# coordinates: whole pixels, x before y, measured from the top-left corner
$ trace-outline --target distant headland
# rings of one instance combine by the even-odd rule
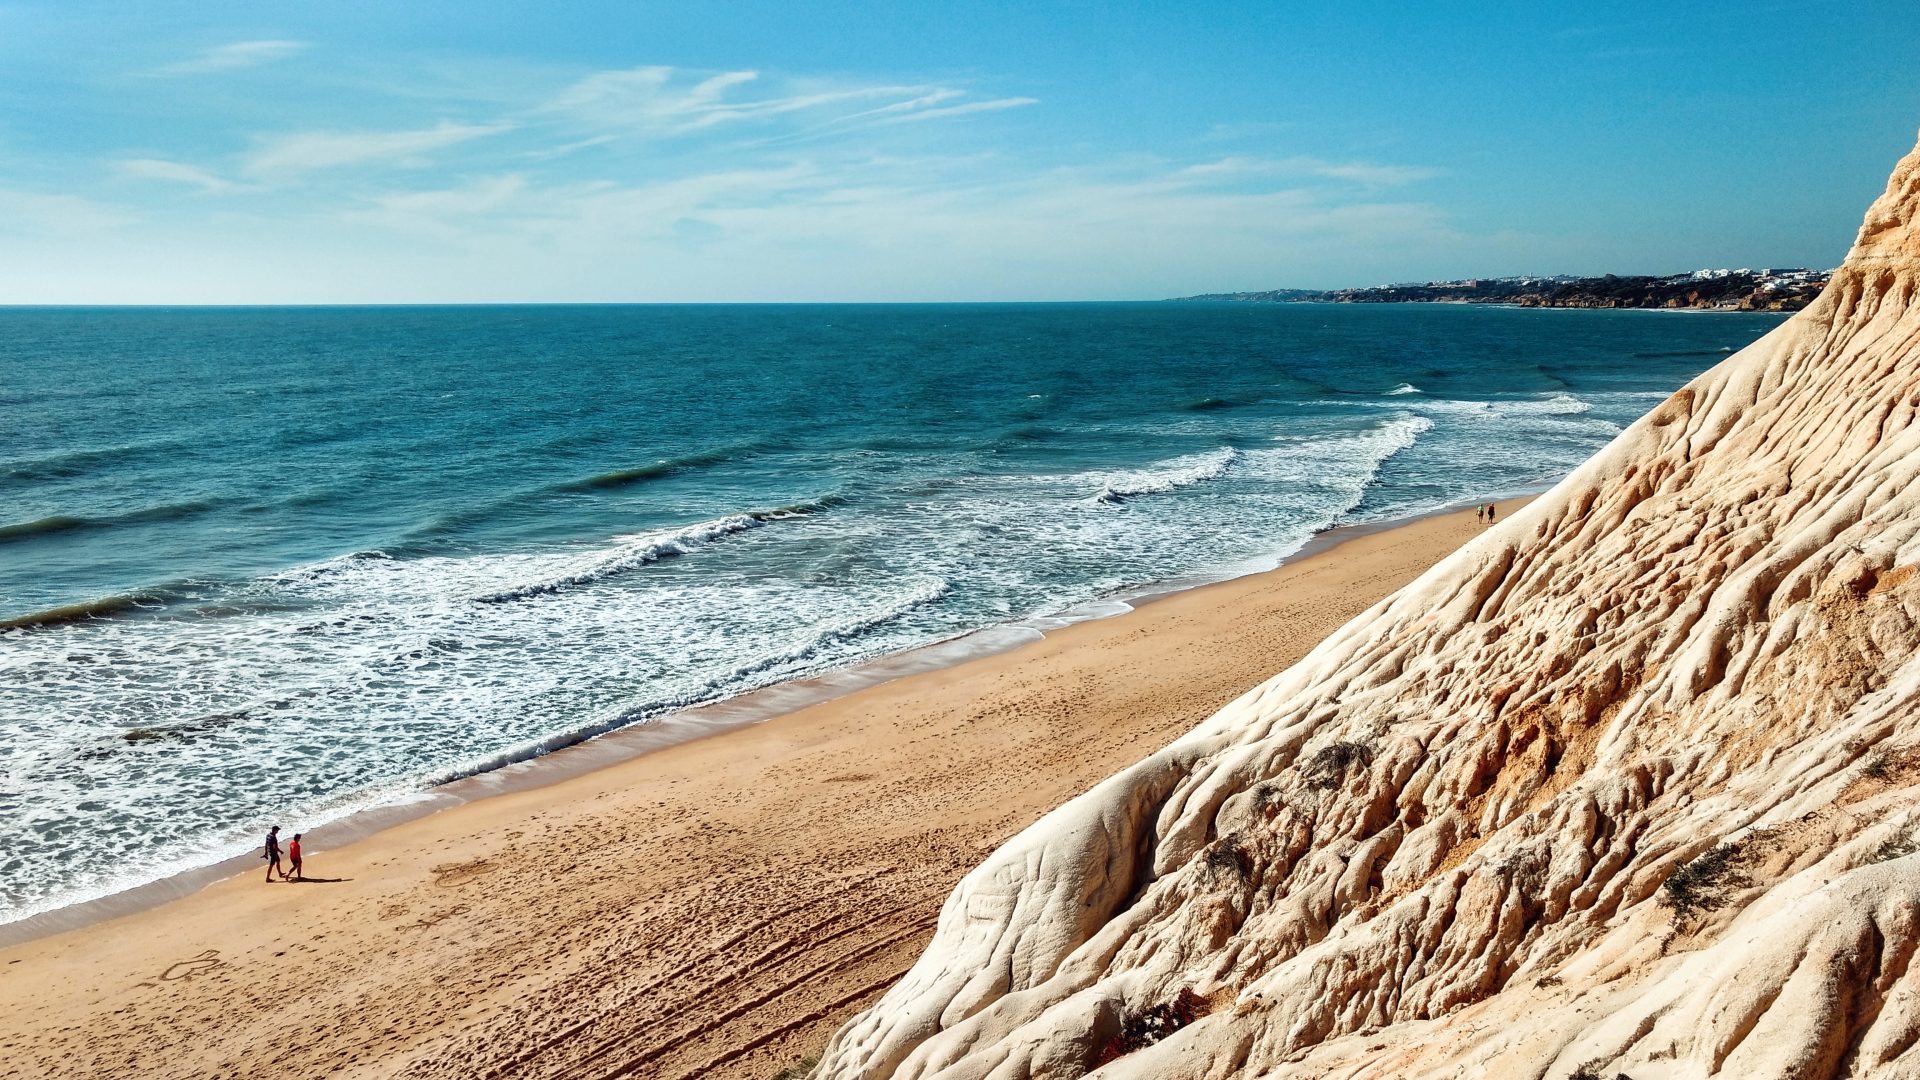
[[[1669,276],[1522,276],[1392,284],[1332,290],[1279,289],[1262,291],[1204,294],[1173,299],[1189,301],[1360,303],[1451,303],[1500,304],[1527,307],[1688,309],[1792,312],[1807,306],[1826,285],[1832,271],[1801,268],[1705,269]]]

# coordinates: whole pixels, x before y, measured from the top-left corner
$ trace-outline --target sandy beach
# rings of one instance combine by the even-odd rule
[[[761,723],[535,787],[472,802],[330,849],[324,829],[307,838],[309,884],[267,885],[251,872],[158,907],[0,950],[0,1074],[33,1077],[769,1077],[821,1047],[833,1027],[878,996],[920,953],[947,892],[989,850],[1069,797],[1145,755],[1308,651],[1322,637],[1444,556],[1480,528],[1469,510],[1361,534],[1271,572],[1164,597],[1121,617],[1070,626],[1012,651],[882,684]]]

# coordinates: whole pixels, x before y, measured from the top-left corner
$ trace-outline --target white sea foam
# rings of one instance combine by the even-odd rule
[[[1593,407],[1592,403],[1567,392],[1558,392],[1543,398],[1499,401],[1492,403],[1495,411],[1509,415],[1528,414],[1557,415],[1574,415],[1590,412]]]
[[[1424,393],[1419,388],[1409,383],[1403,382],[1398,384],[1395,388],[1386,392],[1385,396],[1398,396]]]
[[[1091,501],[1101,504],[1114,505],[1136,497],[1165,493],[1222,477],[1240,456],[1240,451],[1230,447],[1169,461],[1156,469],[1116,474],[1109,477]]]
[[[560,573],[475,597],[481,603],[497,603],[534,597],[604,580],[670,556],[686,554],[720,539],[760,527],[770,520],[770,516],[755,514],[736,514],[683,527],[614,538],[618,546],[610,551],[592,553],[577,557]]]
[[[1270,484],[1309,496],[1314,508],[1310,519],[1313,532],[1335,523],[1359,504],[1367,489],[1378,481],[1386,462],[1417,444],[1422,435],[1434,429],[1435,421],[1423,415],[1401,414],[1369,428],[1303,443],[1286,435],[1275,438],[1285,446],[1269,450],[1250,451],[1248,469]]]
[[[0,923],[125,888],[245,851],[257,821],[284,818],[310,825],[619,726],[964,632],[970,624],[928,612],[951,590],[948,581],[929,574],[814,584],[721,565],[695,578],[583,573],[582,557],[541,552],[390,559],[369,551],[261,578],[224,597],[217,618],[107,620],[87,625],[83,638],[65,628],[10,634],[0,656],[0,826]],[[631,557],[649,547],[732,534],[715,528],[634,535],[616,547]],[[539,604],[475,604],[473,597],[576,578]],[[278,779],[294,763],[307,796],[292,796]],[[141,860],[92,857],[138,848]]]

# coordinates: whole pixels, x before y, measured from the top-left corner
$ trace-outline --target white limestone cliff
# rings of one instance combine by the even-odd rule
[[[1552,490],[1329,638],[1299,664],[1248,693],[1175,743],[1055,811],[995,852],[953,891],[928,950],[893,989],[833,1037],[815,1075],[825,1078],[1310,1077],[1920,1077],[1920,657],[1920,150],[1900,163],[1828,289],[1814,305],[1681,390]]]

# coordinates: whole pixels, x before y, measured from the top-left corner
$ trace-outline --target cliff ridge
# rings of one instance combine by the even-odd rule
[[[1920,225],[1920,150],[1902,161],[1831,282],[1805,310],[1673,395],[1561,483],[1167,747],[1051,813],[995,852],[956,887],[918,964],[827,1045],[819,1078],[1322,1077],[1913,1077],[1920,1069],[1920,559]]]

